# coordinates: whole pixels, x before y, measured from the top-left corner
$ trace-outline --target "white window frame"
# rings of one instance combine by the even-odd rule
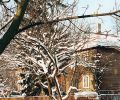
[[[89,88],[89,75],[83,75],[83,88]],[[86,82],[88,83],[85,83]]]

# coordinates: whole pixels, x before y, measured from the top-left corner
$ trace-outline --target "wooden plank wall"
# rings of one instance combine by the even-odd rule
[[[29,96],[31,97],[24,97],[10,98],[0,98],[0,100],[49,100],[49,97],[47,96],[35,96],[37,97],[33,96],[35,97]],[[76,100],[93,100],[95,99],[91,99],[84,97],[80,97]],[[75,96],[68,96],[70,97],[65,100],[75,100],[74,97]],[[58,98],[58,100],[59,100],[59,99]]]

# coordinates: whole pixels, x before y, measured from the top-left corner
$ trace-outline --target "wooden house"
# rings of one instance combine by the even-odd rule
[[[120,51],[119,46],[120,48],[119,40],[118,38],[110,36],[110,37],[102,36],[102,39],[100,36],[98,38],[99,33],[96,38],[96,40],[92,41],[91,41],[85,45],[82,49],[79,49],[76,53],[77,57],[76,55],[77,61],[76,59],[76,64],[74,64],[74,67],[70,67],[66,68],[66,73],[67,73],[64,77],[64,87],[65,91],[67,91],[71,85],[72,86],[76,87],[81,90],[80,91],[81,92],[88,91],[95,92],[99,94],[120,94]],[[74,92],[78,92],[79,91],[74,91]],[[102,44],[101,42],[102,40]],[[104,37],[104,40],[103,38]]]
[[[0,68],[1,66],[0,71],[0,77],[1,75],[0,81],[1,79],[0,83],[4,83],[4,88],[9,88],[11,92],[12,91],[16,91],[21,89],[21,87],[18,83],[17,85],[17,82],[19,79],[20,78],[18,74],[21,72],[22,72],[22,67],[19,66],[23,65],[20,61],[16,60],[12,55],[4,53],[4,54],[1,55],[0,60]]]
[[[82,58],[86,60],[82,60],[87,64],[83,67],[85,67],[83,73],[86,73],[87,76],[88,72],[88,71],[86,70],[90,70],[89,73],[90,73],[88,77],[89,77],[88,81],[89,87],[90,90],[99,92],[100,93],[113,93],[118,94],[120,90],[120,67],[119,69],[120,65],[120,52],[118,47],[106,46],[95,46],[97,47],[93,47],[85,49],[82,52],[82,56],[84,51],[84,54],[87,54]],[[82,81],[83,85],[84,87],[84,76]],[[85,56],[88,55],[90,56]],[[84,91],[83,88],[82,90]],[[91,81],[92,79],[92,83]]]

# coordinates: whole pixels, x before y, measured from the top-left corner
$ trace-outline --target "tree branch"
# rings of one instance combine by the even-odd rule
[[[11,25],[7,31],[0,40],[0,54],[1,54],[10,42],[14,37],[15,35],[23,31],[35,26],[45,24],[55,23],[56,22],[69,20],[83,18],[97,17],[102,16],[106,16],[115,15],[115,14],[120,12],[120,10],[115,11],[107,13],[95,14],[88,15],[76,16],[72,16],[64,18],[52,20],[47,22],[40,21],[35,23],[35,22],[32,23],[26,26],[21,29],[19,29],[19,27],[23,18],[24,14],[26,10],[26,8],[29,2],[29,0],[22,0],[18,5],[18,7],[16,13],[16,14]]]
[[[19,28],[20,25],[26,10],[26,8],[29,2],[29,0],[21,0],[20,4],[18,4],[18,5],[15,16],[14,17],[13,22],[12,22],[10,27],[9,27],[7,31],[3,36],[4,37],[0,38],[0,54],[1,54],[10,42],[18,32]]]
[[[118,17],[120,17],[120,15],[119,15],[115,13],[114,15]]]
[[[7,27],[7,25],[11,23],[13,19],[12,17],[0,30],[0,31]]]
[[[72,16],[64,18],[52,20],[47,22],[40,21],[35,23],[35,22],[32,23],[26,26],[21,29],[20,28],[18,32],[21,32],[25,30],[38,25],[47,24],[53,23],[61,21],[71,20],[74,19],[87,18],[93,17],[106,16],[115,15],[115,14],[120,12],[120,10],[115,11],[107,13],[95,14],[86,15],[78,16]]]

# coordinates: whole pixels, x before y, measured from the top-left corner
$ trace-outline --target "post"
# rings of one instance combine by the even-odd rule
[[[97,25],[97,34],[101,34],[101,24],[99,22]]]

